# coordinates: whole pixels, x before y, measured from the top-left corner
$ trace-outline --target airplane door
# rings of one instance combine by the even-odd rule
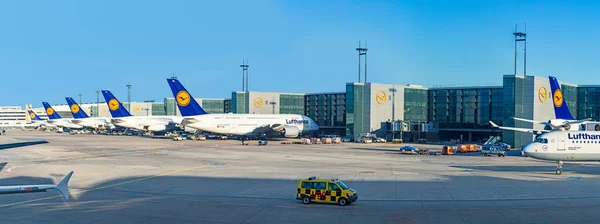
[[[557,150],[560,151],[564,151],[565,149],[565,136],[563,135],[558,135],[558,141]]]

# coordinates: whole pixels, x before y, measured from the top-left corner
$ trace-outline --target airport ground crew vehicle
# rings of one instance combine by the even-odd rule
[[[357,201],[358,197],[357,192],[353,189],[346,186],[343,182],[336,179],[319,179],[315,177],[309,177],[309,178],[298,181],[297,191],[297,195],[296,199],[301,201],[305,204],[310,204],[311,202],[336,203],[341,206],[345,206]]]

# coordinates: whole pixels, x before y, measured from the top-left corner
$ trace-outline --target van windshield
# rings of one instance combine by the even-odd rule
[[[344,190],[350,189],[341,181],[338,181],[337,184]]]

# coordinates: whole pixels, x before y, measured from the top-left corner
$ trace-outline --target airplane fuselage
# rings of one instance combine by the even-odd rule
[[[523,148],[523,153],[527,156],[534,158],[545,160],[562,161],[600,161],[600,132],[586,131],[554,131],[539,136],[534,142],[530,143]]]
[[[285,132],[284,128],[288,127],[288,129],[297,128],[298,134],[318,130],[318,125],[310,118],[302,115],[286,114],[206,114],[189,117],[186,117],[182,123],[185,126],[213,133],[227,135],[250,135],[267,134],[276,130],[281,130],[281,132]],[[277,126],[282,126],[282,128],[277,128]]]
[[[168,131],[173,128],[175,122],[171,118],[164,116],[127,116],[129,117],[113,118],[111,119],[111,123],[117,126],[143,131],[147,131],[158,132]]]

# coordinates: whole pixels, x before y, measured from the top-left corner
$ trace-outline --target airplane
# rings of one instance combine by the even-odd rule
[[[67,201],[69,198],[68,183],[74,171],[70,171],[58,184],[26,185],[0,186],[0,194],[12,194],[25,193],[46,192],[50,189],[57,190]],[[12,143],[0,144],[0,150],[13,148],[48,143],[47,141],[33,141]],[[5,163],[0,163],[0,171],[7,164]]]
[[[204,110],[178,80],[168,78],[168,83],[176,100],[177,105],[181,113],[184,118],[181,124],[186,127],[188,126],[200,130],[218,134],[229,135],[251,136],[256,135],[261,137],[265,136],[280,135],[290,138],[294,138],[305,132],[317,131],[319,127],[312,119],[306,116],[294,114],[209,114]]]
[[[64,127],[74,129],[81,129],[84,127],[83,126],[70,122],[70,119],[62,118],[60,116],[52,107],[48,102],[42,102],[48,116],[49,120],[47,120],[47,123],[49,123],[59,127]]]
[[[66,100],[69,106],[74,119],[70,119],[72,123],[91,128],[98,129],[102,128],[102,127],[111,129],[115,126],[107,122],[107,118],[101,117],[89,117],[74,100],[70,97],[65,97]]]
[[[513,117],[514,120],[522,121],[530,123],[542,124],[549,128],[549,130],[543,129],[533,129],[523,128],[507,127],[499,126],[490,120],[489,122],[492,126],[492,127],[505,130],[510,130],[522,132],[531,133],[538,135],[556,130],[570,130],[572,125],[580,125],[585,123],[591,120],[591,118],[588,118],[580,120],[576,120],[569,111],[568,106],[564,98],[557,79],[553,76],[549,76],[550,85],[552,93],[553,105],[555,113],[555,119],[551,119],[547,121],[539,121],[527,119]]]
[[[157,132],[163,132],[172,130],[177,123],[175,118],[170,116],[133,116],[125,109],[121,103],[110,91],[106,90],[102,90],[102,93],[108,105],[110,112],[112,116],[111,123],[117,126],[125,128],[129,128],[142,131]]]
[[[36,124],[40,126],[53,127],[55,127],[55,125],[49,123],[45,120],[41,119],[33,110],[29,109],[27,112],[30,118],[32,124]]]
[[[526,156],[538,159],[557,161],[556,175],[562,174],[563,166],[563,161],[600,161],[600,152],[597,150],[600,145],[600,135],[598,132],[590,131],[554,131],[540,135],[537,139],[523,148],[523,152]]]

